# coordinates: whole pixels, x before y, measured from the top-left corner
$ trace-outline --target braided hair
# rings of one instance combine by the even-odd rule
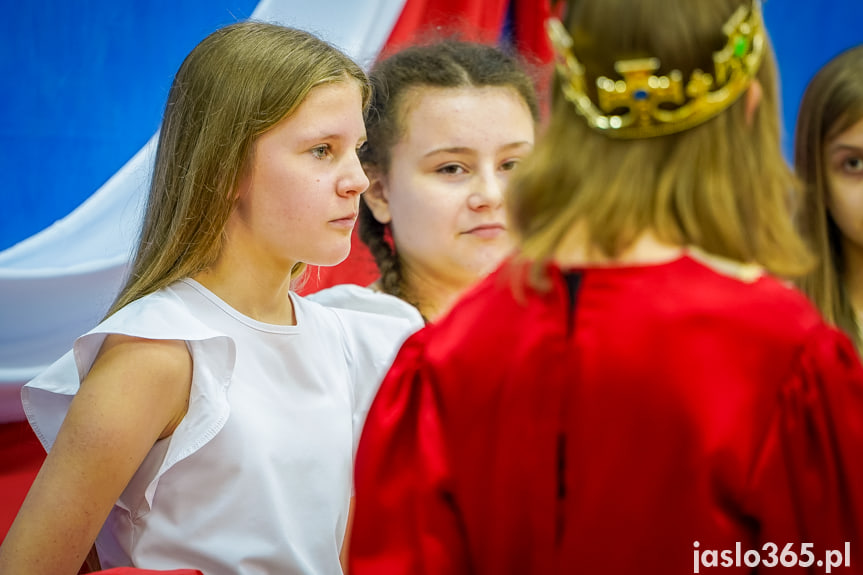
[[[370,73],[373,95],[366,123],[368,142],[359,155],[366,170],[372,168],[380,174],[386,174],[390,166],[390,151],[407,130],[403,122],[402,103],[409,91],[419,88],[508,87],[516,91],[528,107],[535,121],[539,121],[539,107],[534,83],[526,69],[526,65],[520,58],[491,45],[448,39],[433,43],[408,47],[378,62]],[[404,287],[401,262],[390,231],[390,224],[378,222],[365,202],[361,199],[359,213],[359,237],[368,247],[380,272],[379,286],[381,291],[401,298],[415,305]]]

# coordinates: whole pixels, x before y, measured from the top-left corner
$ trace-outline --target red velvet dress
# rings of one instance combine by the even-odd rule
[[[368,415],[357,456],[355,520],[351,544],[350,575],[427,574],[619,574],[750,573],[745,560],[776,563],[775,573],[824,573],[830,561],[833,573],[863,573],[863,373],[851,341],[824,323],[802,295],[770,277],[737,277],[686,255],[667,264],[634,267],[551,270],[551,289],[543,294],[525,286],[519,299],[506,265],[470,293],[443,320],[418,332],[403,346]]]

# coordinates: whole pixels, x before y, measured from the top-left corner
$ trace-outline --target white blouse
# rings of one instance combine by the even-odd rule
[[[417,326],[410,321],[390,315],[328,308],[292,293],[296,322],[294,326],[264,324],[241,314],[194,280],[183,280],[126,306],[75,342],[73,349],[23,388],[22,399],[27,417],[46,449],[50,449],[74,394],[88,372],[107,334],[121,334],[151,339],[185,340],[194,360],[189,411],[170,437],[156,443],[115,505],[96,543],[103,568],[130,566],[151,569],[197,568],[209,575],[284,573],[337,574],[352,486],[352,460],[364,418],[381,379],[401,343]]]

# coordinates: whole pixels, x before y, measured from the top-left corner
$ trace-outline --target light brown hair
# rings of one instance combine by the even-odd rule
[[[588,249],[612,259],[628,248],[643,232],[652,231],[659,240],[676,245],[690,245],[729,259],[759,263],[771,272],[788,278],[807,272],[811,259],[792,223],[794,178],[781,152],[778,86],[774,60],[768,44],[757,78],[764,95],[752,118],[747,120],[744,97],[713,118],[684,132],[645,139],[627,140],[613,139],[591,129],[563,96],[557,79],[549,128],[532,155],[513,177],[507,206],[523,257],[533,262],[533,284],[542,285],[543,268],[575,225],[584,228]],[[595,87],[597,76],[618,77],[613,64],[619,60],[654,57],[661,61],[660,76],[679,69],[687,79],[696,68],[713,73],[712,55],[727,43],[721,27],[738,8],[752,0],[578,0],[571,2],[564,23],[574,41],[573,52],[584,65],[587,86]],[[596,102],[595,88],[589,95]]]
[[[800,280],[799,285],[821,311],[826,320],[842,329],[853,338],[859,349],[861,344],[856,317],[844,285],[844,260],[841,242],[841,233],[827,207],[829,185],[827,177],[825,144],[863,118],[863,45],[838,55],[821,69],[810,82],[804,94],[798,114],[795,141],[795,164],[798,175],[804,186],[804,198],[800,221],[800,227],[811,248],[819,258],[815,269]]]
[[[313,88],[324,83],[354,81],[362,86],[364,106],[370,100],[370,88],[366,75],[351,59],[329,44],[307,32],[266,23],[242,22],[225,27],[209,35],[186,57],[173,81],[164,114],[144,222],[128,280],[109,311],[109,315],[131,302],[183,278],[193,276],[215,262],[223,245],[225,225],[234,206],[237,182],[256,138],[294,112]],[[292,277],[298,277],[306,266],[300,262],[292,271]]]

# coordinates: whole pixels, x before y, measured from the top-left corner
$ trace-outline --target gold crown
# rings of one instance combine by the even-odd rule
[[[603,76],[596,79],[598,106],[588,96],[585,89],[585,69],[572,52],[573,40],[559,20],[551,17],[545,24],[555,52],[555,66],[562,79],[562,91],[590,127],[611,137],[626,139],[648,138],[680,132],[709,120],[731,105],[747,89],[761,63],[765,43],[760,0],[752,0],[751,7],[740,6],[721,29],[728,39],[725,46],[713,54],[714,75],[696,69],[685,84],[680,70],[672,70],[666,77],[653,74],[660,68],[659,58],[647,58],[619,61],[613,66],[622,79],[614,80]]]

